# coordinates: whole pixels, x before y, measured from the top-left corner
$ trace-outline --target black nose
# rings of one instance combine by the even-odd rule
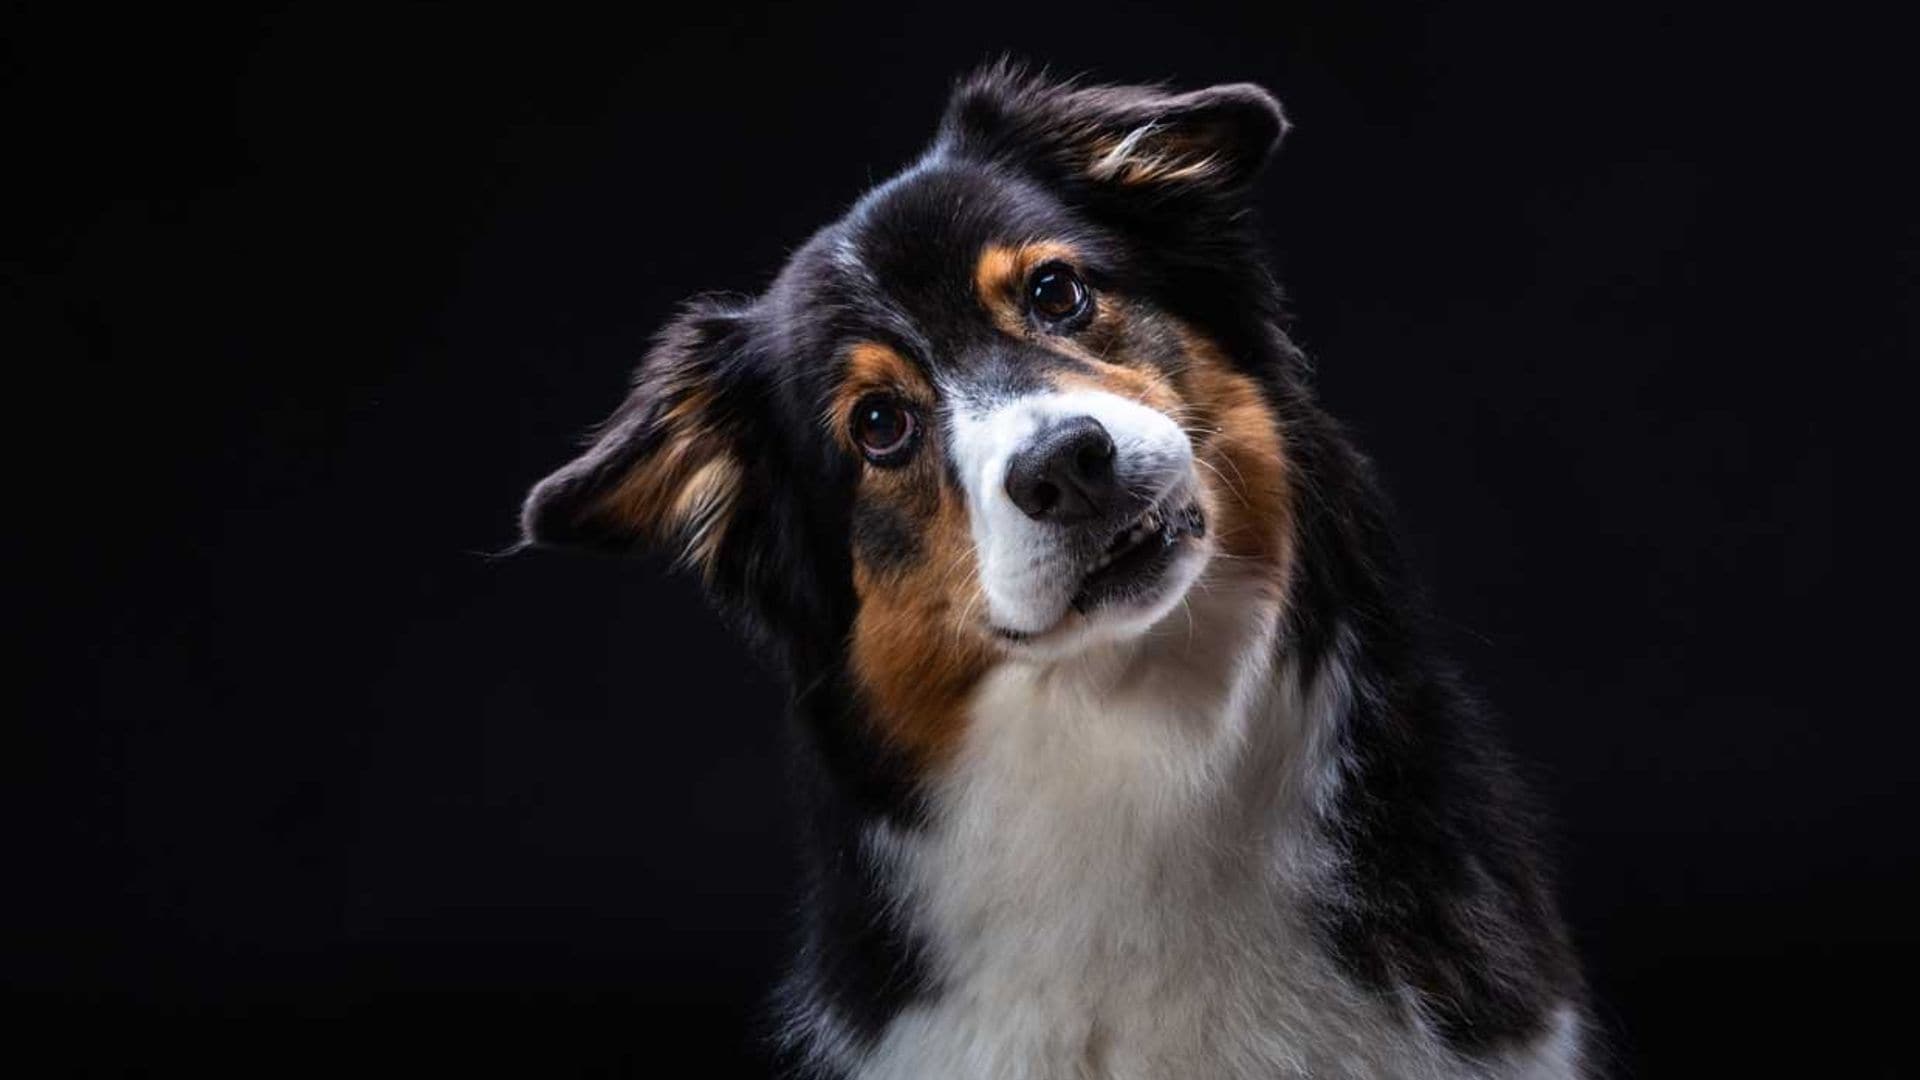
[[[1090,416],[1081,416],[1049,428],[1011,459],[1005,482],[1006,491],[1016,506],[1032,519],[1069,525],[1109,514],[1122,495],[1115,471],[1114,445],[1106,429]]]

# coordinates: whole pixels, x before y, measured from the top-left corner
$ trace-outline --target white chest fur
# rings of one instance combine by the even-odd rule
[[[1272,664],[1277,609],[1226,587],[1200,594],[1126,654],[1100,653],[1066,667],[1010,666],[993,674],[977,697],[965,750],[937,794],[935,825],[914,837],[878,831],[867,839],[889,870],[905,916],[929,945],[937,993],[901,1014],[853,1071],[865,1080],[1169,1078],[1571,1076],[1573,1066],[1534,1054],[1486,1068],[1464,1067],[1421,1028],[1350,984],[1314,946],[1302,917],[1306,896],[1333,886],[1334,852],[1314,833],[1314,811],[1341,781],[1330,738],[1346,707],[1347,683],[1335,674],[1303,694],[1285,665]]]

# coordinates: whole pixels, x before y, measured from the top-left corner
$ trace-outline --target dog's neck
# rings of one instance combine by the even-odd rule
[[[1008,663],[987,676],[974,698],[961,750],[935,788],[937,803],[956,813],[985,786],[1066,824],[1075,818],[1110,819],[1133,808],[1167,814],[1220,794],[1228,762],[1244,760],[1258,717],[1275,711],[1279,604],[1223,574],[1203,579],[1180,608],[1143,636],[1049,663]]]
[[[1286,652],[1279,599],[1226,571],[1207,575],[1185,605],[1140,639],[1047,664],[1007,664],[987,677],[972,701],[967,735],[952,763],[928,788],[926,813],[911,825],[870,817],[858,840],[864,876],[918,983],[947,988],[946,1008],[975,1009],[984,1028],[1029,1015],[1066,1029],[1153,1005],[1132,997],[1159,994],[1171,1008],[1219,998],[1222,980],[1260,983],[1254,994],[1312,994],[1320,976],[1300,943],[1307,934],[1296,901],[1329,867],[1313,822],[1340,777],[1331,763],[1347,690],[1333,663],[1305,686]],[[847,1029],[846,1018],[816,1002],[804,1021],[816,1038]],[[1248,974],[1247,964],[1287,968],[1299,986],[1278,987]]]
[[[1304,687],[1282,644],[1279,601],[1227,572],[1204,578],[1184,605],[1143,637],[1047,664],[1007,664],[987,677],[973,701],[964,743],[946,772],[931,787],[931,818],[917,837],[877,826],[876,848],[913,910],[924,914],[933,933],[967,934],[998,913],[1038,926],[1051,917],[1087,932],[1094,897],[1116,909],[1157,910],[1176,898],[1164,892],[1201,880],[1213,889],[1230,866],[1272,866],[1249,846],[1293,861],[1310,850],[1299,831],[1338,776],[1326,763],[1346,692],[1332,664]],[[1070,906],[1049,914],[1048,898]]]

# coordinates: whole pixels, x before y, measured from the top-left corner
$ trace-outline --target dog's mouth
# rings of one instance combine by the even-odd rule
[[[1199,503],[1183,492],[1163,500],[1117,532],[1083,578],[1071,602],[1073,609],[1085,613],[1110,603],[1136,598],[1150,589],[1163,575],[1184,542],[1205,536],[1205,517]]]

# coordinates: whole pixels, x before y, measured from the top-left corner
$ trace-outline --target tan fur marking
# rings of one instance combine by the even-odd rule
[[[917,543],[918,555],[908,566],[870,566],[856,547],[853,574],[859,604],[851,646],[854,673],[884,740],[920,767],[932,768],[956,747],[963,729],[964,705],[975,684],[994,656],[979,619],[984,608],[965,503],[945,480],[939,439],[924,438],[913,462],[898,468],[864,467],[856,497],[863,505],[895,515]],[[846,452],[860,458],[851,436],[850,415],[862,396],[877,392],[894,393],[920,410],[921,422],[929,424],[935,396],[925,374],[890,347],[865,341],[848,349],[842,380],[821,419]]]
[[[861,603],[854,630],[853,655],[855,673],[874,706],[875,718],[890,743],[925,768],[949,758],[964,731],[965,706],[974,686],[995,658],[979,620],[983,602],[965,507],[956,494],[941,485],[931,517],[912,520],[922,551],[910,567],[879,570],[856,558],[853,583]]]
[[[974,279],[976,294],[981,303],[1002,327],[1006,328],[1000,317],[1012,296],[1015,284],[1024,278],[1020,249],[1001,245],[987,245],[981,252],[976,263]]]
[[[1086,389],[1099,390],[1134,400],[1177,418],[1181,415],[1183,400],[1177,387],[1163,374],[1147,366],[1130,364],[1117,357],[1111,360],[1103,359],[1069,350],[1062,350],[1082,361],[1082,367],[1054,372],[1048,381],[1059,390]]]
[[[704,429],[700,419],[711,400],[698,387],[685,391],[656,421],[667,433],[661,445],[636,466],[594,507],[594,512],[617,519],[658,542],[681,545],[680,560],[706,573],[710,572],[730,517],[742,470],[720,436]]]
[[[1177,418],[1193,440],[1203,483],[1208,492],[1210,528],[1219,546],[1219,556],[1249,561],[1268,570],[1262,577],[1279,593],[1283,592],[1291,567],[1293,532],[1291,478],[1281,425],[1256,381],[1232,367],[1215,343],[1191,331],[1182,332],[1188,361],[1175,378],[1187,407]]]

